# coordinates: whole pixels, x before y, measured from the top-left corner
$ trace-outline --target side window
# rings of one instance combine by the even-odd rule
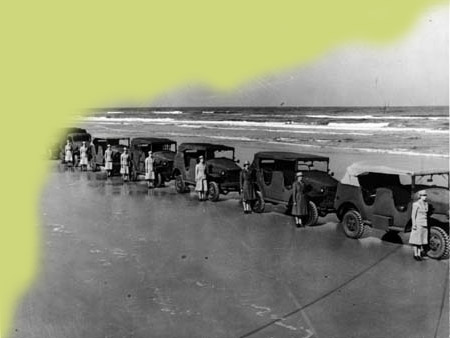
[[[129,141],[128,139],[120,139],[119,141],[119,145],[122,146],[130,147],[128,146],[130,146]]]
[[[195,163],[197,163],[198,158],[200,155],[204,155],[204,152],[196,150],[185,150],[184,153],[184,161],[186,169],[187,170],[188,170],[193,159],[194,161],[195,159]]]
[[[268,185],[270,184],[272,180],[272,176],[275,164],[275,161],[271,159],[260,159],[259,166],[262,172],[264,181],[265,184]]]
[[[398,175],[391,174],[373,173],[361,174],[363,175],[358,176],[358,180],[362,190],[363,198],[368,205],[373,204],[376,196],[376,190],[379,188],[386,188],[391,190],[393,194],[394,204],[397,206],[402,206],[407,204],[410,198],[410,194],[407,188],[401,184],[400,179]]]
[[[292,187],[293,181],[294,183],[295,173],[296,163],[297,162],[293,161],[279,160],[281,161],[277,161],[275,169],[276,171],[280,171],[283,173],[284,185],[288,188]]]
[[[161,150],[164,151],[170,151],[171,149],[171,144],[165,144],[163,145]]]

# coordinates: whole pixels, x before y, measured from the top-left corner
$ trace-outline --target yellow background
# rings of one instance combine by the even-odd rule
[[[255,76],[308,62],[328,50],[349,42],[386,43],[402,36],[424,10],[443,1],[421,0],[377,0],[269,1],[241,0],[213,1],[209,0],[173,1],[7,1],[0,3],[1,64],[0,68],[2,123],[1,133],[2,155],[1,176],[2,182],[1,207],[2,215],[0,255],[0,337],[6,336],[12,322],[15,306],[39,270],[40,260],[39,197],[49,163],[42,161],[44,151],[55,131],[64,124],[71,124],[71,116],[82,113],[86,107],[110,106],[122,102],[148,102],[157,94],[190,83],[207,85],[223,90],[230,90]]]

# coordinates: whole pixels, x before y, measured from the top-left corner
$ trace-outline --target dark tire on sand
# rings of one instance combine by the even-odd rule
[[[175,188],[178,194],[179,193],[185,193],[187,189],[184,181],[181,175],[177,175],[175,178]]]
[[[346,236],[350,237],[351,238],[357,239],[363,236],[365,229],[365,225],[359,212],[353,209],[351,209],[346,212],[343,217],[342,223],[344,232],[345,232]]]
[[[254,203],[253,202],[252,210],[256,213],[260,213],[264,212],[265,206],[265,202],[262,194],[260,191],[256,191],[256,199]]]
[[[215,202],[219,200],[220,194],[220,189],[218,183],[214,182],[209,182],[208,187],[208,199],[211,201]]]
[[[437,259],[445,259],[449,258],[449,254],[450,250],[449,245],[449,235],[443,229],[439,227],[434,226],[430,228],[429,241],[429,250],[427,254],[430,258]]]
[[[310,201],[308,203],[308,218],[304,225],[307,226],[311,226],[316,225],[319,217],[317,208],[314,202]]]

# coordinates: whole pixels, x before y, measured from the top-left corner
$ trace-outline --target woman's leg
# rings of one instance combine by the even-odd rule
[[[247,201],[245,202],[246,206],[247,213],[251,213],[251,210],[249,201]]]
[[[414,257],[416,260],[420,260],[421,259],[420,256],[420,250],[418,245],[414,245]]]

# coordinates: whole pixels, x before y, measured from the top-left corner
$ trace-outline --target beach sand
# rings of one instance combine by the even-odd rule
[[[63,172],[55,161],[42,194],[41,209],[41,269],[36,281],[19,304],[11,337],[97,338],[104,337],[414,337],[449,337],[448,276],[448,261],[427,260],[420,262],[413,261],[411,247],[388,240],[383,232],[371,229],[360,241],[346,238],[334,214],[319,219],[319,224],[313,227],[298,229],[294,227],[292,218],[285,215],[283,207],[268,205],[264,214],[243,215],[237,194],[231,193],[216,202],[198,202],[195,194],[176,194],[172,181],[166,188],[148,190],[144,182],[122,184],[119,176],[106,181],[104,173],[80,172]],[[242,161],[251,160],[254,152],[262,150],[304,151],[330,156],[332,169],[339,180],[342,176],[346,166],[355,161],[368,160],[384,164],[423,169],[441,167],[448,168],[448,159],[329,151],[313,151],[297,146],[230,141],[224,140],[224,144],[235,146],[237,157]],[[175,137],[178,142],[199,141],[198,137]],[[406,243],[409,235],[402,234],[400,240]]]

